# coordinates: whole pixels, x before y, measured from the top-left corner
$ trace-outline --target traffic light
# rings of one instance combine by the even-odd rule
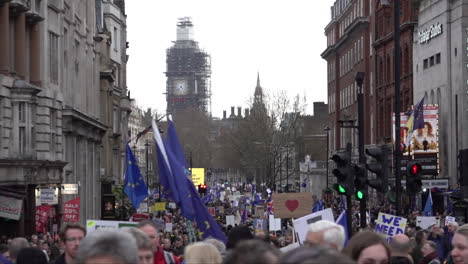
[[[360,201],[367,199],[368,194],[367,185],[368,183],[366,169],[358,165],[353,165],[354,182],[355,192],[355,198]]]
[[[199,184],[198,189],[199,194],[206,194],[207,190],[207,186],[204,184]]]
[[[370,147],[366,149],[366,153],[376,161],[366,165],[367,170],[371,171],[376,175],[376,179],[369,179],[368,182],[369,186],[373,188],[378,192],[382,193],[386,193],[388,190],[388,183],[389,171],[388,156],[390,151],[386,145],[382,145],[378,146]]]
[[[407,168],[406,191],[411,194],[419,193],[421,191],[422,185],[422,168],[421,164],[416,161],[408,161],[407,166]]]
[[[345,152],[339,152],[333,155],[331,158],[336,164],[336,168],[331,173],[337,177],[337,182],[334,186],[334,188],[339,194],[344,195],[348,195],[353,193],[354,189],[354,185],[353,172],[352,174],[351,169],[350,150]]]

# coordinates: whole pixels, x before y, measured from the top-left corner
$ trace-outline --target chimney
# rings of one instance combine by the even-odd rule
[[[230,118],[235,118],[235,117],[234,110],[235,112],[234,108],[236,107],[231,107],[231,113],[229,117]]]
[[[242,118],[241,109],[241,107],[238,107],[238,112],[237,116],[238,118]]]
[[[245,118],[249,117],[249,108],[248,108],[244,109],[245,114],[244,112],[244,117],[247,117]]]
[[[226,110],[223,110],[223,120],[227,119],[226,118]]]

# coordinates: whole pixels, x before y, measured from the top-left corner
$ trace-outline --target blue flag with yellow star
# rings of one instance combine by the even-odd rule
[[[148,190],[146,185],[140,172],[138,165],[129,145],[127,143],[126,150],[126,157],[127,167],[125,175],[124,186],[124,191],[128,197],[132,204],[135,209],[137,209],[142,201],[146,198],[148,194]]]

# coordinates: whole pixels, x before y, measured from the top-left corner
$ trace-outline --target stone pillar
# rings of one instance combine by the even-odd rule
[[[0,6],[0,73],[8,73],[9,71],[9,44],[10,40],[9,23],[9,3],[7,2]]]
[[[14,26],[15,34],[15,71],[17,75],[18,76],[22,79],[24,79],[25,75],[25,36],[26,32],[25,13],[20,13],[17,17],[15,21],[15,28]]]
[[[29,68],[30,82],[33,84],[37,86],[41,86],[40,67],[40,29],[39,24],[35,23],[30,26],[30,59]]]

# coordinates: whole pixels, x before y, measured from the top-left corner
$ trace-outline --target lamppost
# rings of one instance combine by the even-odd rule
[[[324,129],[324,130],[326,133],[326,189],[328,190],[329,172],[329,138],[329,131],[331,130],[327,125]]]
[[[289,192],[289,145],[284,146],[287,148],[286,163],[286,181],[287,179],[286,186],[286,192]]]

